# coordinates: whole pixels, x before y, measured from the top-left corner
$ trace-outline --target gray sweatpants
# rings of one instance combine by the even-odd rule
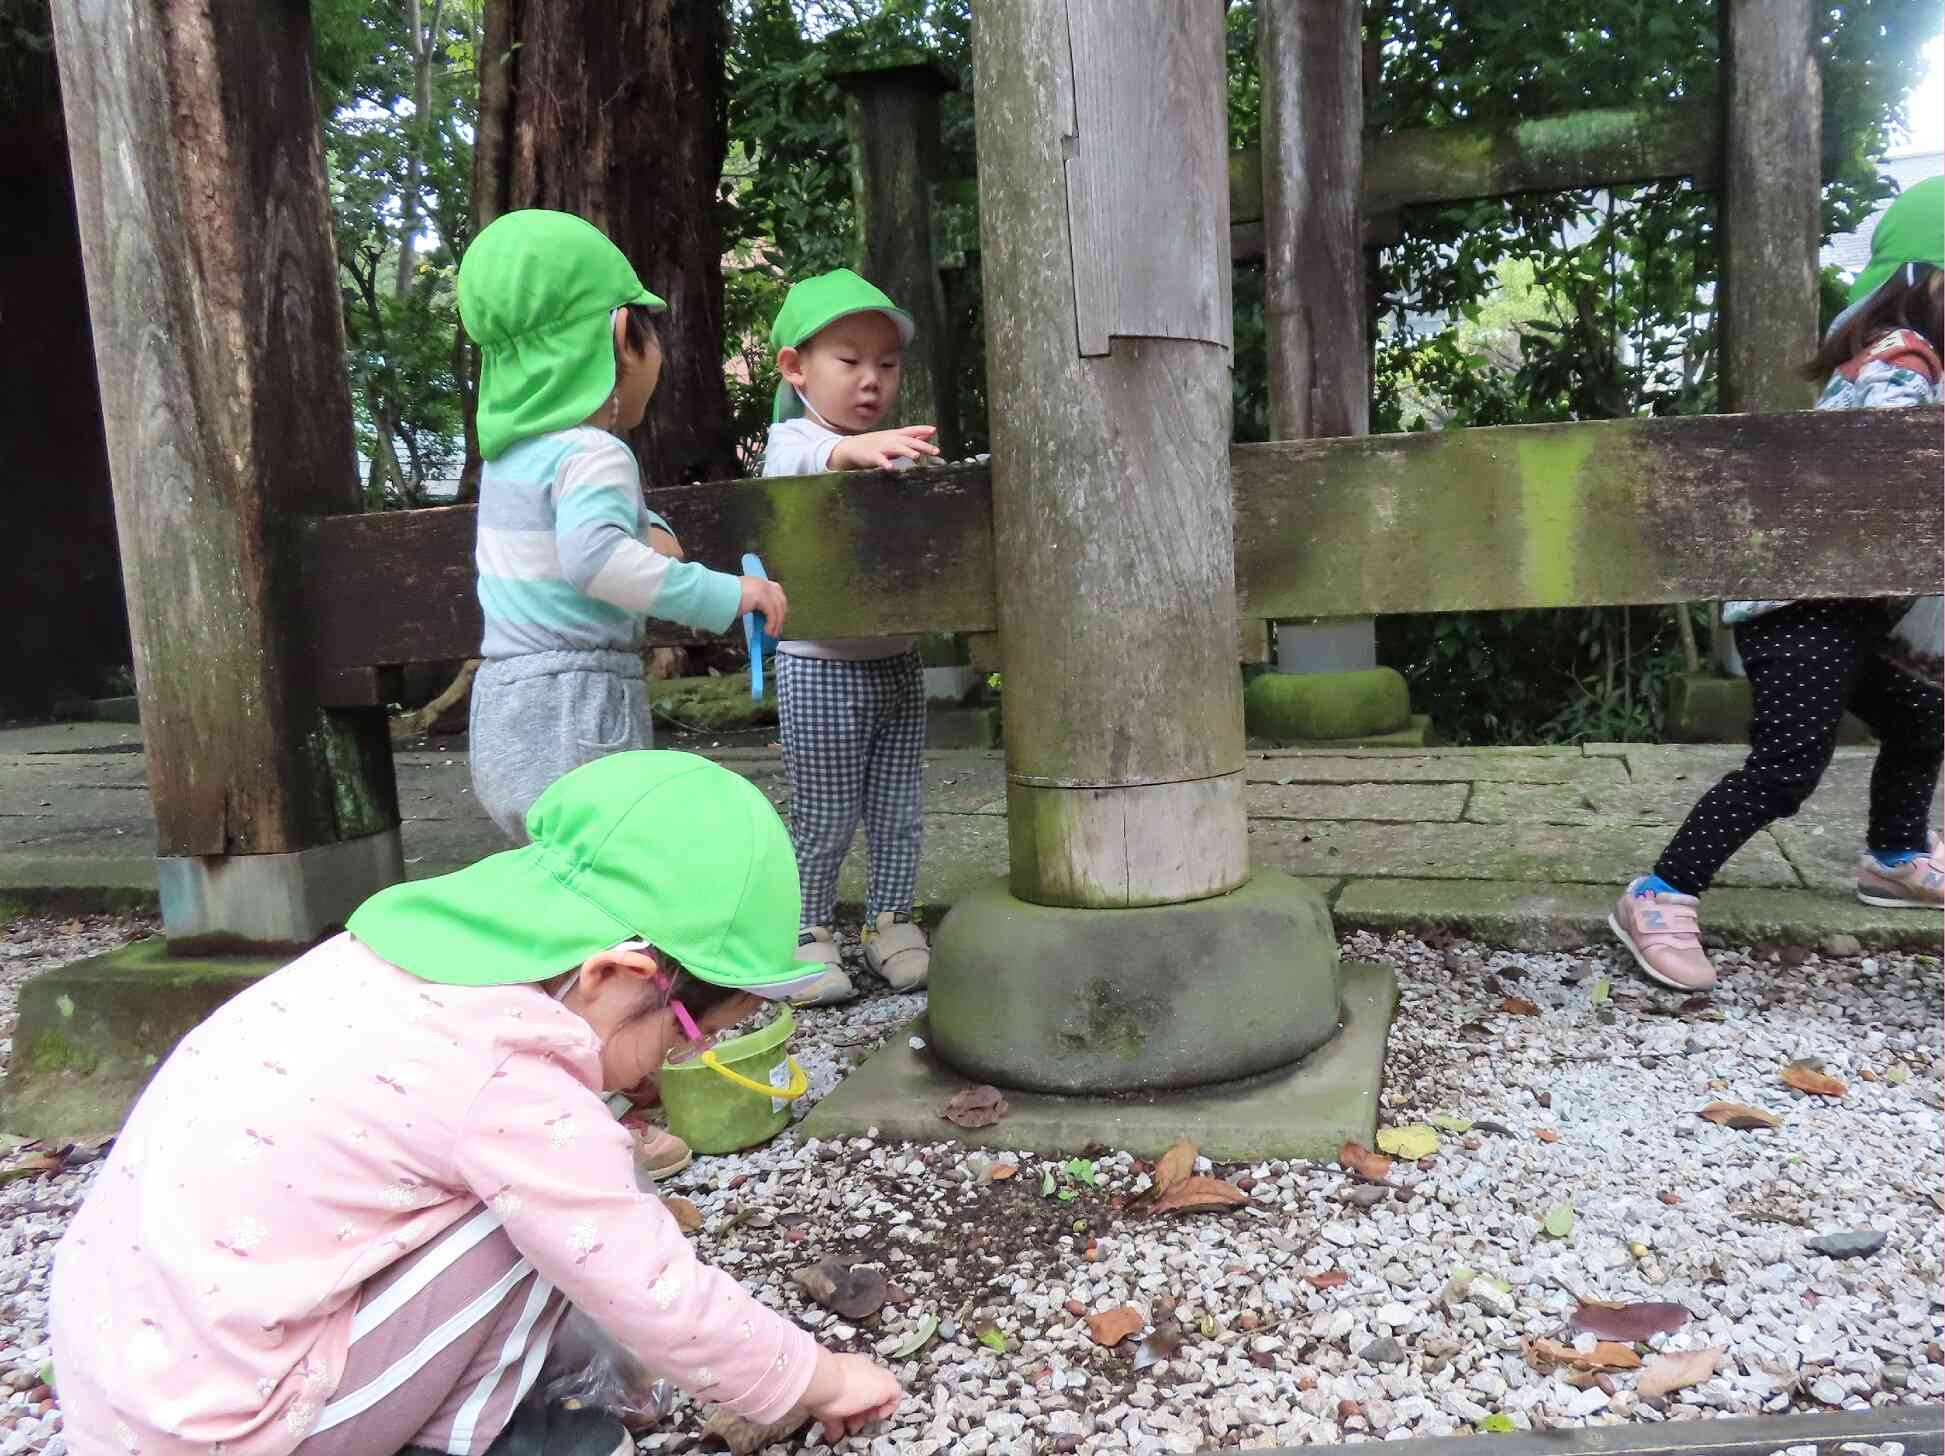
[[[552,782],[579,766],[616,752],[653,746],[642,662],[636,654],[617,651],[559,651],[486,661],[478,671],[471,689],[469,752],[475,798],[494,822],[519,845],[528,841],[524,818],[534,801]]]

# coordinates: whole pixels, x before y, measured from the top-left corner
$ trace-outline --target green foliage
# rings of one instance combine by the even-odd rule
[[[319,0],[313,7],[313,52],[331,187],[358,449],[373,464],[366,483],[369,508],[423,504],[426,481],[455,473],[462,457],[465,355],[453,289],[457,259],[471,234],[471,138],[477,99],[474,66],[481,0],[428,0],[415,38],[405,6],[368,7],[348,0]],[[409,272],[399,277],[409,241]]]

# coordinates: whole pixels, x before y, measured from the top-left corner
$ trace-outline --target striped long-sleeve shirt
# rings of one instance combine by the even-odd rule
[[[647,529],[668,524],[643,504],[638,467],[628,446],[602,429],[583,426],[521,440],[484,467],[481,484],[476,555],[479,597],[485,621],[481,655],[490,659],[561,650],[638,650],[647,616],[714,631],[727,630],[741,601],[738,577],[663,555],[646,545]]]

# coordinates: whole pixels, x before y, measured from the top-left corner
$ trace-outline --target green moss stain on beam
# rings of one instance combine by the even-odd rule
[[[1568,605],[1574,603],[1583,573],[1582,552],[1593,544],[1582,530],[1588,494],[1593,485],[1586,470],[1595,449],[1595,436],[1572,430],[1527,436],[1512,443],[1519,506],[1520,568],[1532,596],[1549,605]]]

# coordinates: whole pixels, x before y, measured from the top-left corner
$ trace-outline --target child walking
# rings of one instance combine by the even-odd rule
[[[622,436],[640,423],[659,379],[664,356],[651,319],[665,304],[644,288],[626,258],[597,228],[579,217],[541,209],[503,214],[479,233],[460,264],[457,289],[462,322],[482,353],[477,429],[483,458],[476,557],[484,626],[481,667],[471,687],[470,755],[475,797],[515,843],[525,841],[525,811],[551,782],[584,762],[653,742],[640,652],[645,616],[723,632],[745,611],[760,610],[778,627],[788,608],[781,587],[753,576],[738,577],[688,562],[666,521],[645,507],[637,462]]]
[[[1779,817],[1791,816],[1815,789],[1831,759],[1846,708],[1871,727],[1881,742],[1871,781],[1867,843],[1857,868],[1856,897],[1867,905],[1938,912],[1945,903],[1945,855],[1927,825],[1945,746],[1940,678],[1941,616],[1938,597],[1917,601],[1744,601],[1725,604],[1754,697],[1748,760],[1701,798],[1650,873],[1631,882],[1608,923],[1647,975],[1666,986],[1692,991],[1712,988],[1717,976],[1700,940],[1699,900],[1720,868],[1749,838]],[[1817,409],[1885,408],[1936,403],[1940,397],[1941,294],[1945,277],[1945,178],[1933,177],[1906,190],[1887,211],[1873,234],[1872,257],[1806,374],[1828,380]]]
[[[750,782],[692,754],[635,752],[610,756],[564,776],[532,806],[532,842],[443,877],[396,886],[364,902],[341,933],[234,997],[185,1039],[154,1074],[56,1253],[50,1299],[56,1382],[75,1456],[377,1456],[405,1450],[515,1456],[632,1456],[634,1438],[608,1413],[548,1401],[549,1372],[579,1374],[563,1326],[593,1324],[646,1369],[759,1424],[800,1410],[822,1422],[828,1442],[891,1414],[901,1395],[894,1376],[864,1357],[834,1353],[698,1255],[661,1201],[639,1189],[630,1138],[603,1099],[653,1081],[670,1050],[737,1021],[776,980],[795,977],[796,871],[783,823]]]
[[[831,1005],[855,995],[833,929],[838,872],[861,820],[868,839],[867,906],[861,942],[868,966],[898,991],[915,989],[927,980],[930,948],[912,916],[922,833],[923,752],[926,722],[922,664],[911,637],[781,641],[776,665],[781,736],[791,796],[791,829],[804,896],[797,957],[829,968],[791,998],[799,1005]],[[933,425],[882,428],[897,395],[903,348],[913,339],[913,320],[876,287],[846,268],[796,283],[788,293],[771,331],[781,376],[763,464],[766,477],[883,468],[937,455]]]

